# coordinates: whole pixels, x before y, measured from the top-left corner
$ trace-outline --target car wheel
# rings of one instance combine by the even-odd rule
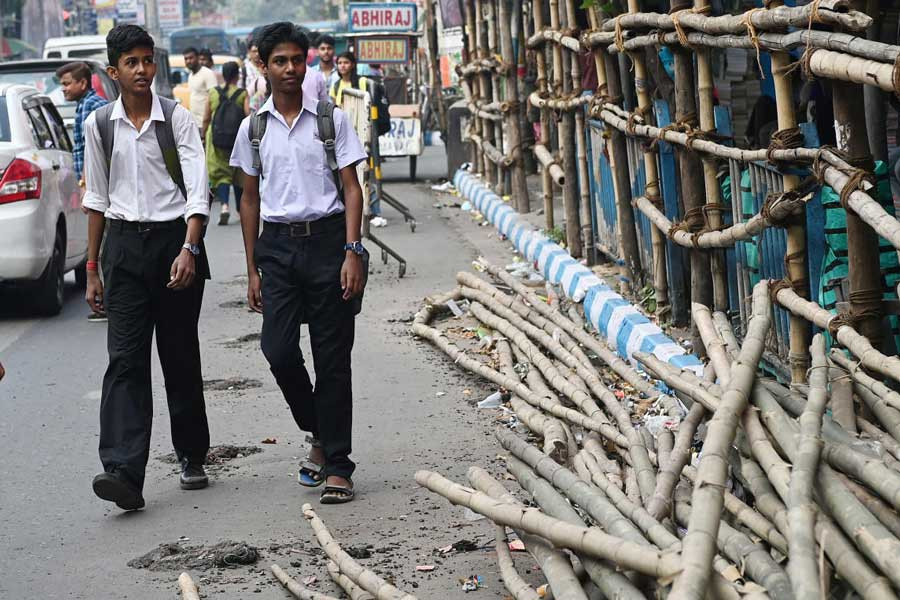
[[[49,316],[57,315],[61,311],[64,300],[64,241],[62,233],[58,231],[56,237],[52,256],[41,278],[38,283],[36,305],[39,312]]]

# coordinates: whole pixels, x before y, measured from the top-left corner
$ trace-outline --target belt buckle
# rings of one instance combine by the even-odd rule
[[[140,233],[149,233],[152,229],[152,224],[147,222],[137,222],[137,231]]]
[[[290,223],[290,237],[309,237],[311,234],[311,221],[304,221],[299,223]]]

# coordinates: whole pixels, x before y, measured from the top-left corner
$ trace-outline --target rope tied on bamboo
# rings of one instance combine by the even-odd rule
[[[649,104],[644,107],[636,109],[630,113],[626,122],[626,132],[632,136],[636,135],[635,127],[639,124],[643,124],[644,119],[652,110]]]
[[[614,34],[614,42],[619,52],[624,54],[626,51],[625,46],[624,31],[622,27],[621,20],[626,14],[615,16],[614,23],[615,27]]]
[[[761,62],[761,50],[759,36],[756,28],[752,21],[753,14],[761,11],[765,12],[768,7],[764,8],[754,8],[743,14],[742,21],[747,30],[751,43],[754,47],[759,71],[762,78],[765,79],[764,71]]]
[[[690,48],[694,47],[690,43],[687,34],[680,22],[680,17],[683,13],[687,12],[695,14],[704,14],[710,11],[710,5],[699,7],[681,8],[681,5],[671,7],[670,14],[675,31],[681,46],[685,48]]]
[[[782,203],[797,201],[805,195],[800,189],[780,192],[775,192],[769,193],[760,211],[761,216],[773,226],[777,227],[786,228],[797,223],[799,219],[797,213],[790,214],[780,217],[774,216],[772,210]]]
[[[766,158],[769,163],[776,164],[780,162],[774,158],[774,152],[778,150],[788,150],[802,147],[804,143],[804,137],[802,131],[799,127],[777,130],[771,137],[769,145],[766,152]]]
[[[786,254],[784,258],[784,270],[786,274],[791,273],[791,265],[797,264],[805,274],[805,266],[806,252],[804,248],[795,252]],[[809,284],[807,277],[800,277],[794,280],[790,280],[787,274],[784,278],[792,282],[792,287],[795,293],[802,298],[809,298],[808,292]]]
[[[892,76],[892,84],[894,93],[897,98],[900,99],[900,55],[899,53],[893,65]]]

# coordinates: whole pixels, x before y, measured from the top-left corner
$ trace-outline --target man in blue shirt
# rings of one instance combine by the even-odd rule
[[[70,102],[77,102],[73,135],[74,135],[74,166],[80,181],[83,177],[84,159],[84,122],[92,112],[109,102],[94,91],[91,83],[92,73],[89,66],[83,62],[72,62],[58,69],[56,74],[60,81],[65,99]]]

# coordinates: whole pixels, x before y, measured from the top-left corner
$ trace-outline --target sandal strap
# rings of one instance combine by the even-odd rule
[[[321,495],[326,495],[330,493],[347,496],[353,495],[355,493],[353,487],[326,485],[326,487],[322,490]]]
[[[306,436],[305,441],[315,448],[321,448],[322,446],[322,442],[312,436]]]
[[[316,476],[321,477],[324,469],[324,465],[320,465],[311,461],[307,460],[300,464],[300,470],[308,472]]]

